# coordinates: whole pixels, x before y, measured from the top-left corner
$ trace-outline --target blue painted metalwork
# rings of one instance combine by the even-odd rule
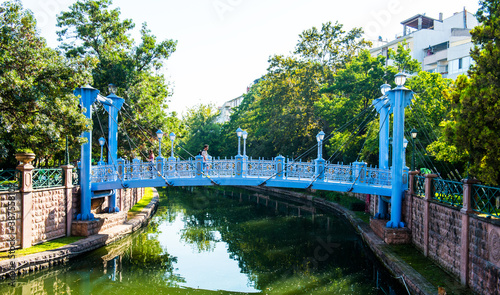
[[[92,137],[92,133],[88,131],[82,132],[82,137],[88,140],[81,147],[80,171],[81,205],[81,213],[77,215],[77,220],[91,220],[95,217],[91,213],[91,198],[92,194],[91,183],[91,159]],[[74,91],[74,95],[80,97],[80,105],[82,106],[84,115],[90,120],[92,117],[92,105],[95,101],[99,92],[100,91],[89,86],[78,88]]]
[[[406,183],[405,183],[403,170],[404,168],[404,127],[405,107],[410,104],[413,97],[412,91],[402,86],[399,86],[394,89],[387,92],[390,103],[394,113],[393,120],[393,148],[392,159],[393,167],[391,202],[391,213],[390,220],[387,224],[387,227],[395,228],[404,227],[404,224],[401,220],[402,201],[403,197],[404,185],[407,184],[407,172],[406,175]]]
[[[379,167],[383,169],[389,169],[389,132],[390,128],[389,123],[390,119],[389,117],[392,112],[391,106],[388,97],[385,95],[381,97],[376,99],[372,103],[379,115]],[[388,204],[380,195],[378,198],[378,211],[375,216],[375,218],[385,219],[388,215]],[[386,84],[381,87],[386,86],[386,89],[390,89],[389,85]]]
[[[101,166],[97,165],[92,167],[92,190],[99,190],[116,189],[126,187],[164,186],[168,185],[179,186],[226,185],[246,186],[264,185],[274,187],[308,188],[330,190],[377,194],[391,196],[391,170],[367,167],[365,163],[359,163],[355,165],[347,165],[324,163],[324,179],[319,178],[313,162],[293,162],[280,156],[272,160],[256,159],[249,159],[247,173],[239,175],[238,164],[242,159],[238,158],[230,159],[213,159],[204,163],[201,156],[194,159],[179,161],[166,162],[165,169],[157,170],[153,163],[135,160],[131,163],[119,160],[118,174],[109,166]]]
[[[84,220],[92,219],[90,212],[90,200],[94,191],[99,196],[114,195],[113,189],[143,187],[223,185],[242,186],[263,186],[304,189],[308,188],[344,192],[365,193],[391,197],[391,220],[387,226],[394,227],[404,226],[400,221],[403,190],[407,189],[408,169],[404,167],[403,133],[404,127],[404,109],[411,100],[411,91],[401,86],[387,92],[387,96],[377,99],[373,103],[380,115],[380,168],[369,167],[363,162],[357,162],[347,165],[330,163],[322,158],[322,144],[324,132],[318,133],[318,158],[311,162],[294,161],[281,156],[269,160],[247,158],[244,141],[244,151],[242,156],[240,140],[243,131],[238,127],[238,154],[234,159],[211,159],[204,161],[201,155],[182,161],[174,157],[173,150],[175,134],[171,133],[171,156],[167,159],[163,158],[161,152],[161,139],[164,133],[158,129],[159,155],[154,162],[143,162],[139,159],[135,159],[131,162],[117,158],[117,115],[123,103],[122,99],[113,94],[105,98],[98,96],[99,91],[89,86],[75,90],[75,95],[79,95],[86,116],[91,119],[91,106],[96,98],[105,105],[110,115],[109,153],[107,165],[90,166],[91,144],[92,137],[88,131],[82,135],[89,141],[82,146],[81,171],[80,175],[82,191],[81,212],[76,218]],[[395,109],[393,133],[393,168],[389,168],[389,113]],[[380,207],[378,214],[387,215],[386,209]],[[119,209],[110,201],[112,212]]]

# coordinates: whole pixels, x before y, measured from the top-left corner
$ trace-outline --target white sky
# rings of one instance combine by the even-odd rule
[[[200,103],[213,103],[217,106],[244,93],[251,82],[266,73],[269,57],[276,54],[288,54],[293,51],[301,32],[314,26],[320,28],[322,23],[329,21],[342,23],[346,30],[356,27],[364,27],[366,39],[375,40],[380,36],[390,40],[402,32],[401,21],[420,13],[437,19],[441,11],[446,18],[465,8],[474,14],[478,8],[478,0],[367,0],[349,1],[327,0],[194,0],[187,1],[160,0],[114,0],[113,7],[120,7],[122,18],[131,18],[137,26],[131,36],[139,43],[139,30],[143,22],[147,22],[149,28],[158,40],[171,39],[178,40],[177,50],[166,63],[165,77],[173,84],[173,94],[168,110],[182,113],[188,108]],[[36,17],[41,35],[46,38],[49,46],[57,48],[56,17],[62,11],[66,11],[75,0],[22,0],[24,7],[32,10]]]

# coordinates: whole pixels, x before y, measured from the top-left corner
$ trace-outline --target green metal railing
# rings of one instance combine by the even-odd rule
[[[433,193],[432,198],[440,202],[449,204],[454,206],[461,207],[463,206],[463,186],[462,182],[439,179],[435,178],[432,183],[433,189]]]
[[[472,209],[476,212],[490,216],[496,217],[500,217],[500,188],[496,187],[489,187],[487,186],[474,184],[472,187],[472,197],[471,195]]]
[[[19,181],[19,171],[14,169],[8,169],[4,170],[0,170],[0,191],[7,191],[13,189],[18,190],[20,182]]]
[[[63,170],[59,168],[54,168],[50,169],[33,169],[33,189],[36,189],[54,187],[63,186]]]
[[[416,196],[425,197],[425,178],[426,177],[422,176],[415,175],[415,194]]]
[[[80,169],[75,167],[75,168],[72,169],[72,184],[75,185],[80,185]]]

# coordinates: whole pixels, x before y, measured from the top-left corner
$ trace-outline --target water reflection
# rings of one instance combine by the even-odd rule
[[[282,294],[376,294],[391,293],[390,289],[402,290],[395,282],[379,279],[384,276],[354,230],[345,220],[334,215],[323,214],[307,204],[291,203],[265,195],[236,189],[222,190],[201,188],[192,190],[168,189],[160,191],[161,205],[149,226],[107,247],[99,249],[67,264],[20,278],[15,289],[2,282],[0,288],[2,294],[239,294],[245,293]]]

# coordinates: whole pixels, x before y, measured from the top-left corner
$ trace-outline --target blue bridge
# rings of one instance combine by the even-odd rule
[[[404,114],[406,106],[410,104],[414,94],[403,86],[405,82],[405,74],[396,74],[396,88],[391,89],[390,85],[385,84],[381,86],[382,97],[373,100],[373,106],[380,115],[379,144],[379,167],[369,167],[363,162],[355,162],[347,165],[330,163],[322,158],[322,143],[325,135],[322,131],[317,134],[318,148],[318,156],[313,162],[305,162],[297,161],[280,156],[267,160],[250,158],[240,152],[240,138],[243,132],[238,127],[238,155],[230,159],[209,159],[204,161],[201,155],[188,160],[181,160],[173,156],[173,149],[175,134],[171,133],[172,155],[165,159],[161,153],[161,140],[164,133],[158,129],[159,155],[154,162],[142,162],[139,158],[129,162],[117,157],[118,127],[118,115],[124,100],[113,93],[106,97],[99,95],[99,91],[89,86],[79,88],[73,93],[80,97],[80,103],[87,118],[92,118],[92,104],[102,103],[109,115],[108,154],[108,162],[102,161],[102,147],[106,139],[100,137],[101,159],[97,165],[91,166],[91,154],[92,132],[84,132],[82,136],[87,138],[87,143],[82,145],[80,167],[81,203],[81,212],[76,219],[85,220],[93,219],[90,209],[92,197],[109,197],[109,212],[116,212],[120,210],[116,205],[115,189],[144,187],[185,186],[208,186],[212,185],[235,186],[264,186],[286,188],[313,189],[344,192],[365,193],[379,196],[379,205],[376,217],[381,218],[391,217],[386,226],[396,228],[405,226],[401,221],[401,208],[404,191],[408,189],[408,170],[405,163]],[[392,167],[389,167],[389,116],[393,112],[392,145]],[[391,213],[388,212],[388,204],[383,197],[390,197]]]

